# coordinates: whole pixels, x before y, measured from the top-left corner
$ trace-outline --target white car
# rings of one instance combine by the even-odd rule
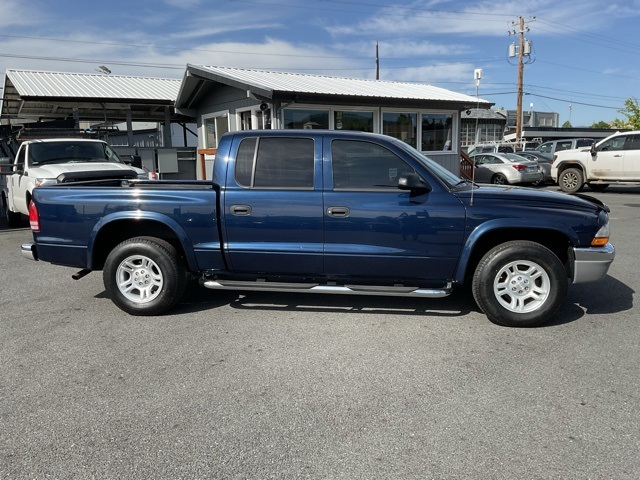
[[[589,147],[580,148],[556,152],[551,169],[551,176],[564,192],[573,193],[581,191],[585,184],[595,191],[602,191],[613,183],[640,183],[640,131],[632,131],[628,132],[618,132]]]

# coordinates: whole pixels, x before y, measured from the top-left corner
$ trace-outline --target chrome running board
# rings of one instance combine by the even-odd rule
[[[452,294],[452,285],[450,281],[444,288],[423,288],[400,285],[390,286],[364,285],[340,285],[308,283],[253,281],[245,281],[210,279],[205,278],[200,281],[201,285],[207,288],[217,290],[241,290],[287,292],[318,293],[362,295],[397,296],[412,297],[441,298]]]

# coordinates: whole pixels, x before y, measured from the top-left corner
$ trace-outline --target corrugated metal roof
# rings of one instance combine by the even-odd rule
[[[304,74],[254,70],[212,66],[199,66],[187,65],[204,71],[216,76],[221,76],[233,81],[252,86],[267,91],[289,92],[313,94],[389,98],[394,99],[423,100],[460,102],[479,102],[475,97],[422,83],[400,82]],[[491,102],[480,99],[480,104],[491,104]]]
[[[160,78],[135,77],[99,74],[67,73],[8,69],[5,74],[22,98],[35,97],[63,98],[143,100],[175,102],[180,88],[181,80]]]

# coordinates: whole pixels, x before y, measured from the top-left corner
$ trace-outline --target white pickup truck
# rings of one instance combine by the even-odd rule
[[[129,164],[124,161],[103,141],[92,139],[62,138],[26,141],[21,144],[13,162],[1,161],[0,185],[2,189],[2,207],[8,226],[12,227],[20,225],[23,215],[27,215],[33,189],[44,184],[81,180],[86,172],[90,172],[94,180],[99,170],[107,178],[149,178],[149,173],[142,168],[140,158],[135,156]]]
[[[580,191],[586,183],[593,191],[603,191],[611,184],[640,183],[640,131],[629,131],[627,132],[618,132],[588,147],[579,148],[568,150],[556,151],[551,169],[551,176],[559,185],[562,190],[567,193],[574,193]]]

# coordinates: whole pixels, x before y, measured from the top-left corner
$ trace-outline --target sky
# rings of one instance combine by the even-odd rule
[[[519,19],[526,21],[524,37],[532,43],[531,56],[525,57],[523,109],[558,113],[561,125],[568,120],[573,127],[590,126],[596,122],[627,118],[619,112],[627,99],[640,97],[640,0],[531,0],[527,1],[471,0],[141,0],[99,2],[88,0],[0,0],[0,73],[13,69],[65,72],[96,73],[103,64],[115,75],[182,79],[187,64],[231,67],[357,78],[376,78],[376,42],[378,46],[380,80],[426,83],[493,102],[497,108],[517,109],[517,58],[509,58],[509,44],[518,42]],[[476,86],[474,71],[482,68],[482,78]]]

